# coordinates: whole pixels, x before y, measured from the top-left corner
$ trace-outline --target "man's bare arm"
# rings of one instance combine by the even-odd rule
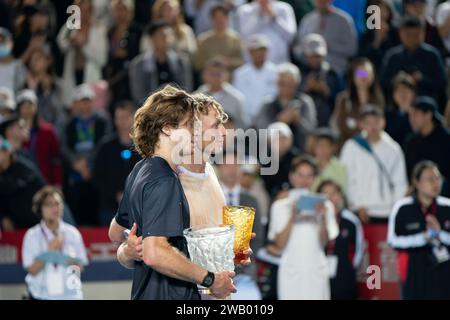
[[[170,245],[166,237],[146,237],[143,242],[143,259],[144,263],[153,269],[169,277],[197,284],[201,284],[206,276],[208,271],[193,263],[179,251]],[[234,272],[224,272],[216,273],[214,282],[210,289],[213,295],[219,298],[224,298],[237,291],[230,279],[235,276]]]
[[[120,243],[126,240],[123,234],[124,230],[126,230],[127,229],[118,224],[115,218],[113,218],[110,224],[108,235],[111,241],[113,242]]]

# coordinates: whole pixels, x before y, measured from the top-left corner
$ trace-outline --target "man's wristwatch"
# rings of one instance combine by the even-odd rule
[[[214,282],[215,278],[215,277],[214,273],[208,271],[207,275],[206,275],[201,284],[201,286],[208,288],[212,286]]]

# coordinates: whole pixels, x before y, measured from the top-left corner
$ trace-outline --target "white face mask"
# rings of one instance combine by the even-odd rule
[[[12,49],[12,46],[8,43],[2,43],[4,44],[0,44],[0,59],[8,57],[11,53]]]

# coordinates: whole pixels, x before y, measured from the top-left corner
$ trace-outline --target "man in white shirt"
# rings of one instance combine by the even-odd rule
[[[246,4],[238,8],[237,15],[238,24],[236,30],[240,33],[244,40],[248,40],[250,36],[257,33],[261,33],[267,36],[270,40],[271,46],[268,55],[268,59],[274,63],[278,64],[289,61],[289,48],[294,38],[296,32],[297,26],[294,13],[292,8],[289,4],[276,0],[254,0],[252,3]]]
[[[275,64],[267,60],[267,54],[270,43],[267,37],[261,34],[256,34],[250,37],[248,44],[248,48],[251,59],[251,61],[243,65],[234,72],[233,79],[233,85],[246,97],[246,113],[251,120],[258,114],[265,100],[270,100],[274,98],[277,92],[277,68]]]
[[[374,222],[386,223],[390,212],[395,202],[403,197],[407,190],[407,182],[405,160],[401,147],[384,131],[385,119],[381,109],[375,106],[367,106],[360,112],[359,123],[362,133],[350,139],[344,144],[341,154],[341,160],[347,168],[348,182],[348,190],[347,194],[349,209],[358,214],[363,223]]]

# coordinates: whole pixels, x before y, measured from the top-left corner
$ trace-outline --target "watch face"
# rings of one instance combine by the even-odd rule
[[[214,274],[210,273],[208,273],[203,282],[203,284],[205,287],[209,287],[213,284],[214,278]]]

